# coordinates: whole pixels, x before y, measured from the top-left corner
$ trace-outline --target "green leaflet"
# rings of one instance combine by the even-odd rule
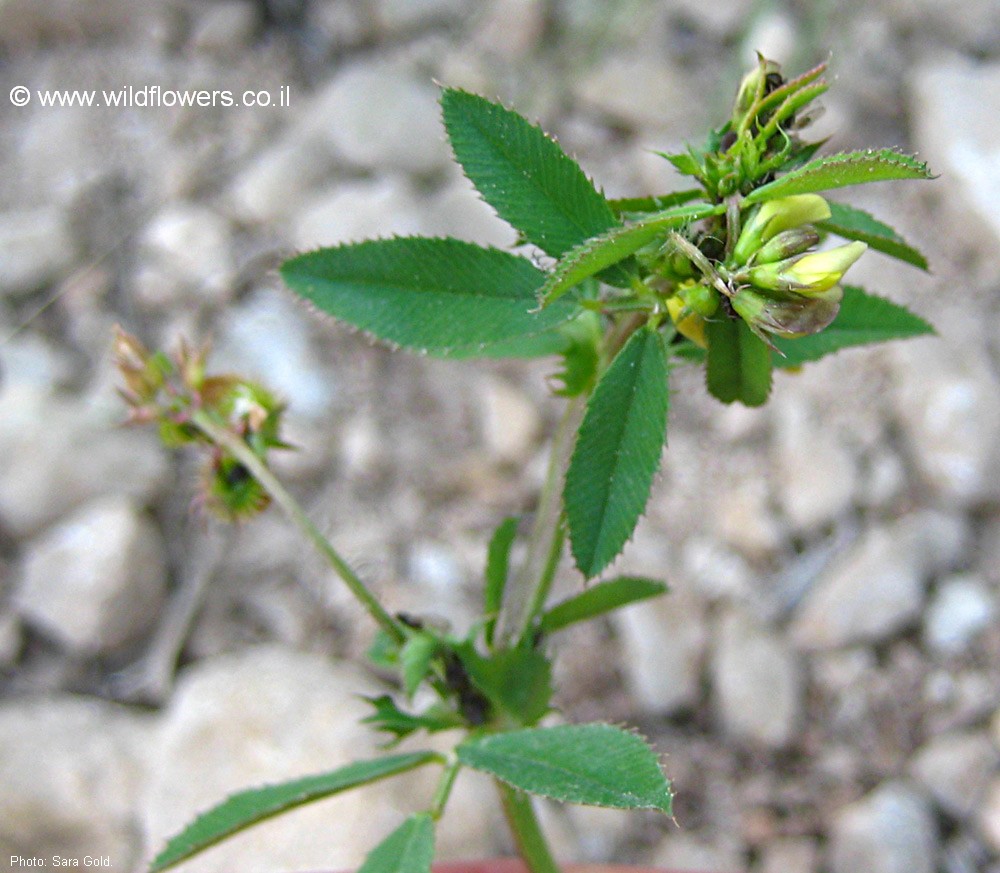
[[[659,212],[686,203],[704,196],[704,192],[698,188],[668,193],[664,195],[613,199],[608,201],[613,212],[619,216],[627,214]]]
[[[443,356],[467,357],[477,353],[487,355],[497,343],[534,337],[571,318],[577,310],[570,305],[538,313],[536,296],[545,276],[526,260],[508,253],[452,239],[394,238],[328,248],[294,257],[283,264],[280,272],[287,285],[319,310],[390,343]]]
[[[170,840],[150,866],[150,873],[157,873],[170,867],[254,824],[312,801],[390,776],[402,773],[431,762],[442,762],[441,757],[435,753],[421,752],[386,757],[350,764],[333,771],[284,783],[247,790],[233,795],[219,805],[197,817],[194,822]]]
[[[706,371],[706,384],[710,393],[724,403],[740,402],[747,406],[759,406],[765,403],[769,395],[771,386],[771,352],[764,343],[754,335],[742,319],[723,318],[706,321],[706,333],[708,344]]]
[[[361,720],[362,723],[372,725],[374,729],[394,735],[395,739],[387,745],[394,745],[406,736],[419,730],[425,730],[430,733],[462,726],[464,722],[460,715],[450,710],[442,703],[433,704],[421,713],[409,713],[400,709],[388,694],[377,697],[367,697],[363,698],[376,710]]]
[[[430,873],[434,852],[434,821],[428,813],[418,813],[410,816],[394,831],[368,854],[358,873]]]
[[[905,242],[893,229],[862,210],[846,205],[828,201],[831,213],[829,219],[816,224],[817,228],[833,233],[844,238],[866,242],[871,248],[927,271],[928,267],[925,257],[917,250]]]
[[[440,648],[440,642],[432,635],[425,632],[414,632],[409,637],[400,650],[399,656],[404,688],[406,695],[411,698],[428,674],[432,660]]]
[[[635,734],[607,724],[595,723],[531,729],[487,735],[470,739],[458,746],[457,755],[461,763],[494,776],[520,790],[566,802],[614,808],[651,808],[671,815],[672,792],[668,781],[661,771],[657,757],[647,744]]]
[[[714,214],[718,214],[725,208],[708,204],[698,204],[689,206],[679,206],[646,217],[630,225],[616,228],[587,240],[567,253],[558,263],[541,288],[540,297],[543,307],[547,307],[580,282],[623,260],[667,231]]]
[[[572,624],[588,620],[611,611],[645,599],[665,593],[668,589],[664,583],[643,577],[623,576],[591,586],[578,594],[559,603],[547,610],[541,618],[540,629],[546,633],[551,633],[562,629]]]
[[[577,566],[587,578],[597,575],[619,554],[644,510],[665,439],[668,398],[666,355],[662,336],[651,328],[642,328],[634,333],[600,378],[588,402],[566,475],[564,499],[572,551]]]
[[[503,596],[508,578],[510,552],[517,533],[519,518],[511,516],[505,519],[497,528],[490,540],[488,548],[485,575],[484,602],[484,615],[486,619],[484,627],[484,635],[487,646],[492,646],[496,622],[503,600]]]
[[[864,183],[900,179],[928,179],[933,177],[925,163],[913,157],[888,149],[880,149],[837,154],[816,159],[750,192],[743,202],[744,206],[776,198],[799,194],[818,192],[830,189]]]
[[[585,240],[619,223],[607,201],[594,187],[577,163],[567,156],[556,142],[517,113],[477,95],[454,89],[444,89],[441,100],[444,123],[457,161],[488,204],[530,242],[556,258]]]
[[[523,644],[513,648],[499,650],[486,657],[478,653],[471,641],[455,647],[455,651],[472,682],[490,701],[523,724],[534,724],[549,711],[552,693],[551,676],[551,663],[544,653],[528,644]]]
[[[857,286],[845,286],[839,312],[833,322],[821,332],[810,336],[794,339],[773,338],[774,344],[784,357],[774,353],[773,364],[779,367],[794,367],[846,348],[891,340],[908,338],[935,333],[933,327],[921,318],[901,306],[881,297],[868,294]]]

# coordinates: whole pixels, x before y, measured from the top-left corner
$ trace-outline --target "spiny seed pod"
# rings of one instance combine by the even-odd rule
[[[830,218],[830,209],[824,198],[816,194],[801,194],[767,201],[754,212],[744,225],[733,251],[733,261],[738,264],[745,264],[760,247],[771,239],[784,231]]]
[[[778,297],[763,294],[752,289],[739,290],[730,300],[733,308],[757,334],[771,334],[785,338],[797,338],[817,333],[827,327],[837,315],[842,297],[842,288],[836,285],[808,297],[795,294],[789,294]]]
[[[826,251],[812,253],[750,268],[747,274],[750,282],[759,288],[777,291],[790,291],[807,296],[823,292],[839,283],[847,269],[857,261],[867,248],[867,243],[855,241]]]
[[[237,521],[257,514],[268,506],[270,499],[264,488],[238,460],[216,449],[203,468],[199,503],[224,521]]]

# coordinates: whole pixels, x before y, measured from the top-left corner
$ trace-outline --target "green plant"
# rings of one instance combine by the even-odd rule
[[[669,373],[676,364],[704,365],[708,391],[724,403],[763,404],[770,394],[773,368],[794,367],[850,346],[929,333],[930,326],[894,303],[840,283],[844,272],[869,247],[925,270],[925,259],[886,225],[856,208],[827,200],[817,192],[868,182],[930,178],[925,164],[888,148],[816,157],[818,145],[801,139],[812,102],[826,90],[825,64],[787,81],[776,64],[763,58],[741,83],[731,117],[700,146],[662,157],[697,185],[661,196],[608,201],[554,141],[519,115],[473,94],[445,88],[440,102],[455,158],[488,204],[554,264],[545,270],[523,256],[452,239],[399,238],[373,240],[299,255],[280,268],[287,286],[317,308],[387,343],[445,358],[560,356],[556,391],[567,403],[521,566],[511,568],[511,548],[520,531],[516,518],[502,520],[488,545],[481,621],[456,634],[387,612],[266,466],[269,452],[283,447],[279,434],[280,406],[265,389],[237,376],[207,376],[202,354],[184,348],[175,359],[150,353],[133,338],[119,332],[116,350],[134,420],[157,422],[169,443],[199,442],[209,448],[203,500],[230,518],[256,512],[273,499],[316,546],[380,626],[372,659],[399,672],[399,693],[372,698],[369,724],[395,741],[412,734],[460,728],[465,734],[449,756],[431,752],[388,755],[294,782],[245,791],[201,816],[166,846],[151,867],[161,871],[245,827],[315,799],[422,766],[441,766],[439,789],[424,811],[413,815],[371,852],[362,873],[428,870],[433,854],[434,830],[459,770],[471,768],[494,776],[515,841],[533,873],[553,873],[557,868],[536,819],[530,795],[611,807],[671,810],[672,790],[652,749],[634,733],[605,724],[541,726],[552,700],[550,638],[567,626],[666,591],[664,583],[624,576],[598,582],[560,603],[550,604],[550,589],[566,544],[585,581],[598,577],[620,553],[643,513],[666,437]],[[435,691],[435,704],[414,710],[414,693],[424,685]],[[814,250],[828,234],[849,240],[833,249]]]

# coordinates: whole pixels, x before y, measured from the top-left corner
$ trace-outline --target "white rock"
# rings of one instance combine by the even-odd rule
[[[86,398],[58,398],[29,385],[10,385],[0,393],[0,514],[9,530],[19,537],[28,535],[91,498],[112,494],[128,495],[142,502],[149,499],[164,482],[167,472],[167,458],[154,433],[147,430],[127,430],[120,427],[122,415],[114,416]]]
[[[316,141],[290,137],[280,141],[255,157],[237,176],[228,194],[227,203],[232,214],[242,222],[275,223],[299,212],[321,182],[331,171],[331,159]]]
[[[770,504],[770,495],[767,483],[764,479],[756,478],[735,483],[732,489],[718,494],[718,504],[713,513],[721,536],[730,545],[751,559],[761,559],[772,555],[782,544],[784,532],[775,517]]]
[[[475,192],[471,184],[464,177],[455,180],[434,195],[421,212],[421,233],[434,236],[453,236],[483,245],[504,248],[514,247],[517,240],[516,232],[493,211]]]
[[[946,501],[959,508],[1000,498],[1000,382],[986,357],[968,348],[958,350],[939,341],[933,344],[901,344],[892,351],[897,380],[896,406],[906,444],[921,475]]]
[[[1000,853],[1000,778],[994,778],[977,817],[978,826],[987,843],[994,852]]]
[[[666,714],[692,707],[699,699],[701,666],[708,638],[704,603],[691,592],[678,587],[668,595],[613,612],[610,617],[620,637],[623,650],[622,663],[626,684],[637,705],[647,711]]]
[[[524,464],[532,453],[541,425],[535,403],[521,391],[509,383],[500,379],[488,377],[482,380],[479,392],[483,440],[491,455],[503,463]]]
[[[347,242],[356,242],[371,237],[405,236],[419,233],[423,230],[419,218],[421,207],[410,185],[401,177],[395,176],[369,181],[345,183],[332,190],[317,195],[304,205],[294,224],[293,239],[297,248],[304,250]]]
[[[1000,753],[984,733],[951,733],[934,737],[915,754],[910,766],[911,773],[947,814],[965,820],[981,806],[992,776],[1000,763]]]
[[[1000,149],[992,122],[1000,111],[1000,63],[984,64],[957,60],[930,63],[916,71],[913,77],[912,112],[916,127],[916,138],[920,151],[955,196],[947,211],[972,238],[988,247],[994,247],[1000,236],[1000,219],[994,206],[1000,196]]]
[[[809,837],[785,837],[769,841],[764,847],[758,864],[754,869],[756,873],[813,873],[819,869],[819,855],[816,840]]]
[[[323,136],[337,153],[358,167],[370,169],[397,169],[421,174],[435,172],[448,164],[449,155],[443,139],[437,95],[429,80],[398,61],[365,61],[346,64],[313,99],[303,114],[306,133]]]
[[[23,642],[21,624],[16,614],[8,610],[3,610],[0,614],[0,669],[8,669],[16,664],[21,651]],[[2,574],[0,574],[0,581],[2,581]],[[0,590],[4,590],[1,585]]]
[[[653,860],[653,866],[674,871],[713,871],[713,873],[743,873],[746,867],[745,861],[740,852],[734,847],[712,842],[687,832],[671,833],[662,840],[656,849]]]
[[[112,870],[133,870],[139,854],[136,821],[145,779],[146,751],[153,731],[149,719],[116,706],[93,700],[67,697],[50,699],[8,701],[0,706],[0,850],[0,857],[41,856],[49,860],[56,854],[81,861],[86,856],[110,856]]]
[[[954,553],[962,548],[963,533],[952,525],[947,517],[932,513],[916,513],[889,525],[871,528],[821,575],[800,605],[791,627],[792,637],[798,646],[808,649],[826,649],[887,639],[917,618],[923,606],[927,579],[957,557]]]
[[[76,256],[76,246],[63,212],[55,207],[43,207],[38,209],[1,213],[0,218],[0,251],[4,252],[0,260],[0,289],[6,294],[18,294],[32,291],[56,279],[71,267]]]
[[[371,710],[357,696],[375,691],[368,680],[355,668],[319,657],[266,646],[200,663],[183,674],[165,717],[154,753],[150,789],[143,808],[147,858],[163,847],[163,842],[205,809],[237,790],[332,770],[356,760],[374,757],[378,753],[375,735],[358,721]],[[387,781],[327,799],[258,825],[206,852],[185,865],[189,873],[292,869],[356,870],[368,851],[400,821],[408,805],[394,801]],[[413,806],[427,802],[426,796],[411,799]]]
[[[832,873],[934,873],[938,841],[937,825],[928,804],[923,796],[905,782],[891,782],[883,784],[870,794],[836,813],[831,828],[828,858]]]
[[[788,393],[775,407],[775,428],[773,466],[778,501],[793,526],[799,530],[811,530],[829,522],[849,510],[856,487],[857,472],[855,458],[837,435],[794,394]]]
[[[141,275],[137,290],[145,302],[163,305],[174,303],[177,299],[199,301],[207,298],[215,303],[227,298],[234,269],[231,248],[231,231],[225,219],[211,209],[193,204],[183,204],[169,207],[154,217],[144,231],[141,242],[145,270]]]
[[[711,675],[716,709],[725,732],[736,739],[772,748],[780,748],[793,739],[801,721],[803,704],[803,679],[796,655],[782,639],[759,624],[743,611],[731,610],[723,618],[719,627],[711,664]]]
[[[254,292],[238,305],[230,308],[211,360],[211,366],[219,371],[231,371],[260,380],[289,404],[288,414],[319,418],[327,413],[336,391],[336,380],[325,371],[311,344],[308,319],[312,317],[286,293],[263,288]]]
[[[30,543],[25,554],[22,579],[15,600],[20,615],[74,652],[89,654],[110,651],[137,638],[155,619],[165,596],[166,578],[164,547],[158,530],[128,498],[108,497],[89,503]]]
[[[923,635],[926,643],[932,650],[945,655],[959,653],[966,649],[978,633],[986,629],[993,621],[997,613],[997,603],[996,598],[980,577],[966,574],[951,577],[942,581],[925,614]]]

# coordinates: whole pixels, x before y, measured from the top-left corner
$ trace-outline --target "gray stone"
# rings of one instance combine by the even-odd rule
[[[951,733],[936,736],[917,751],[910,765],[910,772],[945,812],[959,819],[966,819],[979,808],[982,803],[991,780],[1000,764],[1000,753],[983,733]]]
[[[483,438],[487,449],[494,458],[501,462],[524,465],[534,449],[541,425],[536,404],[522,392],[506,381],[491,377],[485,377],[477,392],[480,402],[480,415]]]
[[[299,212],[318,186],[330,174],[331,159],[315,140],[302,140],[294,136],[280,141],[255,157],[238,175],[228,193],[227,204],[232,214],[241,221],[249,223],[275,223]]]
[[[137,292],[143,301],[152,305],[168,305],[180,302],[224,301],[231,292],[230,284],[234,273],[231,232],[227,221],[212,209],[190,203],[172,206],[155,216],[144,230],[141,242],[142,269],[137,282]]]
[[[993,852],[1000,853],[1000,777],[996,777],[992,782],[987,792],[986,797],[979,811],[977,818],[978,827],[986,842]]]
[[[857,464],[851,453],[833,430],[795,393],[787,392],[776,405],[774,417],[775,426],[773,468],[778,501],[792,525],[798,530],[810,530],[830,522],[850,509],[856,488]]]
[[[958,59],[931,63],[916,70],[913,80],[911,111],[916,125],[916,140],[922,154],[930,163],[952,195],[945,207],[961,228],[986,249],[994,249],[1000,236],[1000,218],[995,207],[1000,195],[1000,149],[992,122],[1000,112],[1000,63],[982,64]],[[964,11],[949,17],[959,19],[965,16]],[[994,8],[990,13],[995,25],[996,17]]]
[[[4,252],[0,264],[0,288],[4,294],[18,294],[32,291],[58,278],[72,266],[76,256],[76,246],[64,214],[56,207],[43,207],[36,209],[2,213],[0,217],[0,251]]]
[[[828,857],[831,873],[934,873],[938,841],[937,825],[926,798],[905,782],[885,782],[869,795],[837,812],[832,820]]]
[[[711,841],[688,832],[670,833],[661,841],[654,854],[652,863],[656,867],[677,871],[713,871],[713,873],[743,873],[746,867],[745,861],[737,847]]]
[[[369,680],[354,667],[267,645],[202,662],[182,674],[154,749],[149,791],[143,809],[147,859],[197,813],[217,803],[236,790],[331,770],[353,761],[377,755],[376,736],[358,720],[370,710],[357,695],[375,692]],[[190,873],[286,869],[349,870],[358,868],[368,851],[398,823],[408,804],[394,801],[389,781],[331,798],[257,825],[203,853],[185,866]],[[411,800],[413,806],[426,800],[422,797]]]
[[[197,18],[190,40],[193,47],[199,50],[219,55],[225,58],[232,58],[249,47],[260,23],[258,13],[254,6],[240,0],[222,0],[203,7]]]
[[[360,168],[373,169],[397,169],[421,174],[433,172],[447,166],[449,155],[443,140],[437,96],[429,78],[421,76],[400,61],[365,61],[346,64],[313,99],[303,114],[305,129],[309,134],[322,136],[339,155]]]
[[[978,634],[991,624],[997,613],[997,602],[995,596],[979,576],[964,573],[942,580],[925,613],[923,635],[925,643],[935,652],[946,655],[956,654],[965,650]]]
[[[891,524],[868,529],[851,548],[824,571],[803,600],[793,620],[791,634],[797,645],[807,649],[824,649],[885,640],[913,622],[922,610],[928,578],[954,561],[963,548],[965,535],[961,524],[939,514],[924,512],[905,517]]]
[[[164,548],[158,529],[126,498],[106,496],[86,505],[30,543],[24,558],[22,580],[14,600],[20,615],[74,652],[89,654],[110,651],[136,639],[155,619],[165,596],[166,580]]]
[[[725,732],[736,739],[752,744],[773,748],[785,747],[794,737],[801,721],[803,706],[803,679],[796,655],[785,642],[742,611],[731,610],[722,618],[717,634],[711,665],[711,673],[715,707]]]
[[[6,609],[0,612],[0,669],[8,669],[16,663],[20,654],[23,642],[21,623],[14,612]],[[2,581],[2,573],[0,573],[0,581]],[[4,590],[1,585],[0,590]]]
[[[412,188],[402,177],[392,176],[370,181],[344,183],[332,190],[317,195],[304,205],[294,224],[293,239],[296,247],[303,250],[347,242],[355,242],[371,237],[405,236],[423,232],[419,216],[421,207]]]
[[[758,864],[754,869],[755,873],[813,873],[819,869],[819,853],[816,840],[810,837],[785,837],[769,841],[763,848]]]
[[[437,21],[454,20],[466,13],[470,0],[374,0],[374,12],[381,27],[388,30],[396,30],[413,28]]]
[[[75,398],[57,397],[26,384],[11,384],[0,392],[0,515],[11,532],[18,536],[27,536],[88,500],[104,495],[119,494],[147,501],[166,480],[167,458],[154,433],[148,430],[127,430],[120,428],[121,408],[110,411],[85,397]]]
[[[688,590],[678,587],[667,596],[615,611],[611,617],[620,638],[623,650],[622,663],[626,684],[637,705],[647,711],[667,714],[691,707],[698,701],[702,661],[708,639],[704,602]]]
[[[50,862],[53,854],[76,860],[82,865],[84,857],[110,856],[112,870],[132,870],[139,856],[136,822],[147,766],[146,751],[152,735],[151,720],[114,705],[81,698],[66,697],[49,699],[11,700],[0,705],[0,847],[1,856],[44,857]]]
[[[493,211],[477,194],[470,183],[464,178],[457,178],[435,194],[421,211],[421,232],[428,235],[453,236],[480,244],[502,248],[512,248],[517,242],[516,232]]]
[[[897,380],[896,406],[906,444],[921,475],[936,492],[952,506],[965,507],[997,499],[1000,495],[1000,382],[986,356],[970,347],[960,348],[938,341],[931,344],[917,343],[901,344],[892,351]]]
[[[232,371],[260,380],[289,404],[288,416],[300,415],[310,418],[321,418],[328,412],[336,390],[336,382],[324,369],[311,343],[308,320],[311,316],[286,293],[264,288],[254,292],[238,305],[230,308],[210,363],[218,371]]]

